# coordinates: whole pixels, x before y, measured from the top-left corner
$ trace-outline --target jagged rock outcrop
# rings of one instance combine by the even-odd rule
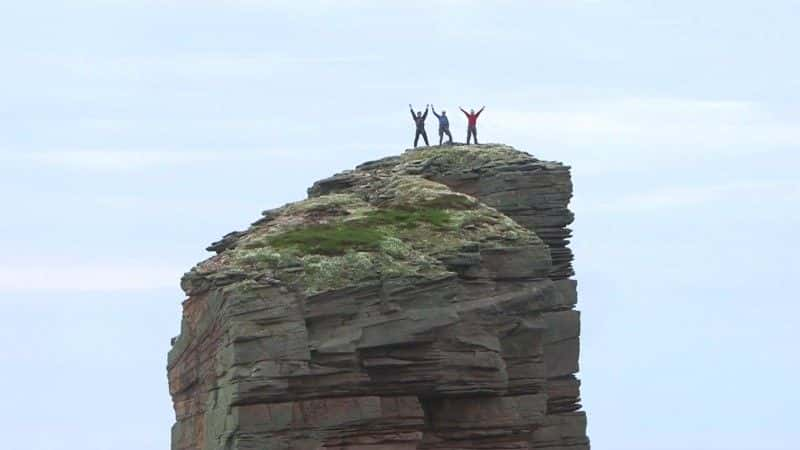
[[[231,233],[208,248],[218,254],[195,266],[181,281],[186,294],[181,333],[175,340],[168,361],[169,383],[177,418],[172,437],[173,450],[452,449],[588,449],[584,413],[579,410],[578,354],[579,318],[568,243],[573,216],[567,208],[572,190],[568,166],[539,160],[505,145],[428,147],[366,164],[316,183],[305,200],[268,211],[245,231]]]

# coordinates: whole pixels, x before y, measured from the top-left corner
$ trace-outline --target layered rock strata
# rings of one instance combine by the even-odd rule
[[[503,145],[428,147],[366,164],[316,183],[305,200],[268,211],[245,231],[231,233],[208,248],[217,254],[196,266],[181,281],[186,294],[181,333],[174,341],[168,362],[169,383],[177,418],[172,437],[172,450],[451,449],[588,449],[585,414],[580,409],[578,380],[579,324],[569,242],[571,182],[568,166],[543,161]]]

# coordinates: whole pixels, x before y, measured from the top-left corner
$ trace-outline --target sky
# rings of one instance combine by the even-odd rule
[[[77,0],[66,2],[34,1],[0,4],[0,202],[3,208],[0,223],[0,384],[6,388],[0,417],[8,450],[143,450],[168,448],[173,414],[166,384],[166,355],[171,337],[180,331],[181,274],[209,255],[203,248],[229,231],[243,229],[265,210],[302,198],[313,181],[410,147],[414,133],[407,106],[431,103],[450,112],[454,138],[464,140],[466,127],[456,108],[486,106],[477,130],[482,141],[507,143],[543,159],[562,161],[573,167],[574,252],[582,316],[581,391],[594,450],[771,450],[796,448],[798,439],[797,293],[800,210],[800,62],[798,58],[800,2],[594,0],[478,1]]]

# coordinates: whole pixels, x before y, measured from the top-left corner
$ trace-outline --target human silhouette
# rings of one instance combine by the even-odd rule
[[[483,105],[476,113],[474,109],[470,109],[470,112],[465,111],[463,108],[459,107],[459,108],[466,116],[468,120],[467,139],[467,144],[471,143],[469,138],[474,137],[474,143],[478,145],[477,134],[477,129],[476,125],[478,117],[485,108]]]
[[[448,143],[452,144],[453,140],[449,128],[449,120],[446,115],[446,111],[442,110],[441,114],[437,114],[432,104],[430,109],[437,118],[439,122],[439,145],[443,144],[442,143],[444,134],[448,135],[449,141]]]
[[[414,148],[416,148],[418,144],[419,137],[422,136],[424,140],[426,146],[429,146],[429,143],[425,129],[425,121],[427,116],[429,104],[428,106],[427,104],[424,113],[420,112],[415,113],[411,104],[408,105],[410,109],[412,118],[414,120],[416,127],[414,142]]]

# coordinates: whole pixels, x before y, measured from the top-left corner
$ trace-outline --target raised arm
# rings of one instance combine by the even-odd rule
[[[426,105],[426,108],[422,116],[423,118],[423,119],[427,117],[428,111],[428,106],[430,105]]]
[[[413,108],[411,104],[409,104],[409,108],[411,113],[412,119],[416,119],[416,118]]]
[[[481,113],[485,108],[485,106],[482,106],[476,113],[476,117],[480,115]]]
[[[461,107],[458,108],[466,115],[469,116],[468,112],[466,111]]]
[[[435,112],[435,108],[434,105],[431,105],[431,110],[434,115],[438,118],[441,116]]]

